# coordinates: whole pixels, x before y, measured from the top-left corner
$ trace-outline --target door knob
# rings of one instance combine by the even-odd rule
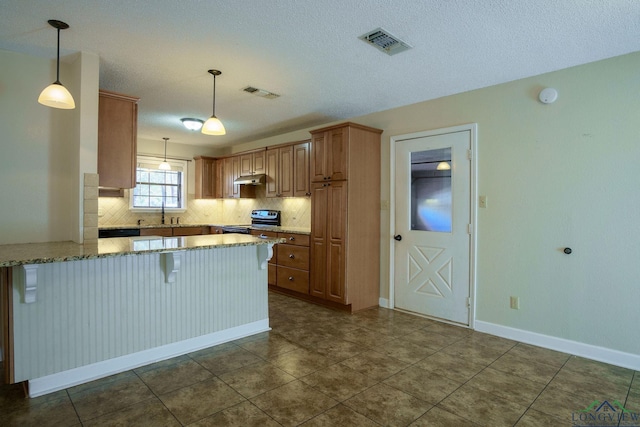
[[[400,235],[395,235],[394,238],[396,241],[400,241],[402,240],[402,236]]]
[[[568,255],[569,254],[573,253],[572,252],[572,249],[568,247],[567,247],[565,248],[564,248],[563,252]]]

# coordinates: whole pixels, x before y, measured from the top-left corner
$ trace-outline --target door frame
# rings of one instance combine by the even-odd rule
[[[469,131],[471,156],[470,163],[470,217],[471,229],[470,237],[469,294],[470,299],[469,310],[469,328],[475,329],[476,296],[477,242],[477,157],[477,122],[462,125],[393,136],[389,139],[390,157],[390,171],[389,246],[389,309],[395,309],[395,242],[393,238],[395,234],[395,222],[396,218],[395,211],[396,196],[395,192],[396,170],[395,164],[396,158],[395,151],[397,143],[405,140],[421,138],[462,131]],[[441,321],[446,322],[446,320],[440,319]]]

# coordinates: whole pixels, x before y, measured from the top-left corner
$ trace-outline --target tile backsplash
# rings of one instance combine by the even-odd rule
[[[250,212],[255,209],[263,209],[280,210],[282,214],[282,225],[290,227],[301,227],[310,228],[311,212],[311,205],[310,198],[265,198],[265,186],[257,186],[255,199],[223,199],[209,200],[195,199],[193,194],[188,196],[186,212],[169,214],[165,214],[165,222],[169,223],[171,217],[180,217],[180,222],[186,224],[250,224]],[[161,215],[157,213],[138,213],[129,211],[129,190],[125,190],[125,197],[100,197],[98,207],[99,213],[98,226],[131,225],[136,224],[138,219],[142,219],[146,225],[161,223]]]

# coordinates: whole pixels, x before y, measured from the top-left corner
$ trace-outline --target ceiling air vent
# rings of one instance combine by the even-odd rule
[[[394,55],[396,54],[412,48],[412,46],[393,35],[383,28],[378,28],[359,37],[359,38],[389,55]]]
[[[250,86],[246,86],[243,90],[244,91],[251,94],[265,98],[270,99],[274,99],[279,97],[280,95],[261,89]]]

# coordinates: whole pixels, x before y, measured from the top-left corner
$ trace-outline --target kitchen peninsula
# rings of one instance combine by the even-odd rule
[[[27,381],[29,394],[33,397],[238,338],[269,330],[267,298],[267,263],[273,252],[272,247],[282,239],[262,239],[247,235],[226,234],[180,237],[146,237],[100,239],[96,245],[86,245],[64,242],[0,245],[0,309],[5,380],[12,383]]]

